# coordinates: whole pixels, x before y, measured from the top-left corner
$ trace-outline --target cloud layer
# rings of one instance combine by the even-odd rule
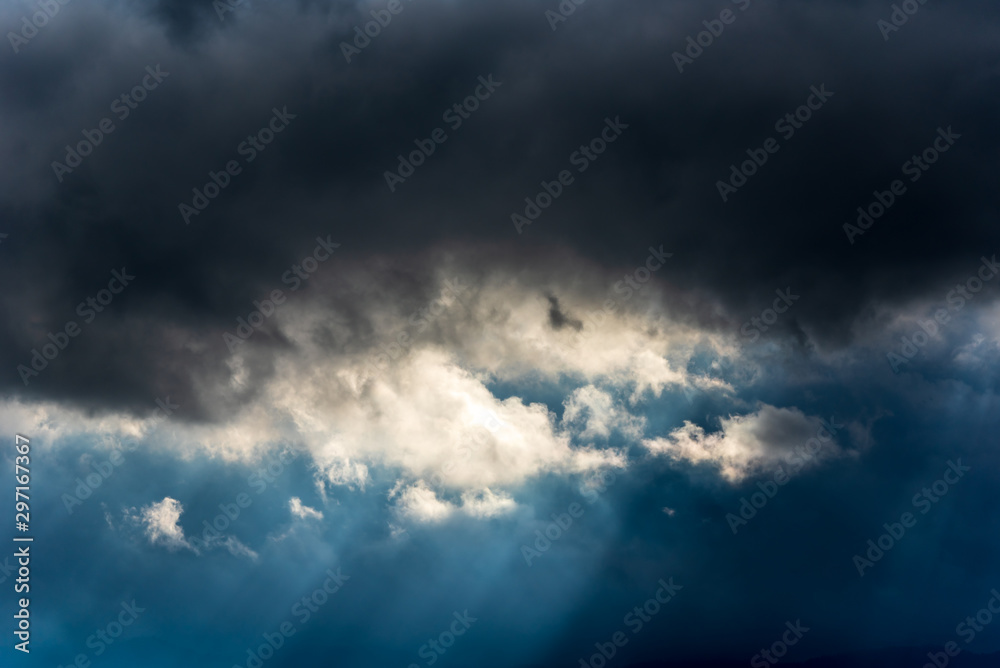
[[[574,3],[406,1],[395,14],[383,3],[154,0],[62,4],[35,32],[24,27],[41,5],[21,0],[0,7],[7,43],[0,57],[0,148],[6,167],[0,191],[0,428],[31,437],[38,587],[31,592],[42,661],[70,664],[82,652],[106,665],[251,665],[262,641],[293,625],[267,666],[444,664],[512,668],[585,663],[620,628],[630,634],[617,662],[724,657],[745,662],[799,617],[812,628],[788,662],[857,649],[943,645],[996,583],[998,352],[996,168],[1000,16],[993,3],[924,4],[891,31],[892,4],[869,0]],[[98,656],[89,637],[115,619],[123,600],[150,610]],[[624,620],[671,577],[685,588],[635,634]],[[907,511],[918,519],[862,576],[853,565]],[[441,655],[430,644],[468,616],[478,620]],[[971,468],[944,494],[937,483],[958,460]],[[990,630],[968,645],[970,653],[999,648]],[[924,514],[913,499],[926,490],[937,498]]]

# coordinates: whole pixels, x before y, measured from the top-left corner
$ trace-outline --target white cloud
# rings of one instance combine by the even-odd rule
[[[457,516],[465,516],[480,519],[487,519],[509,514],[515,511],[518,507],[515,501],[508,495],[495,492],[488,488],[462,493],[460,505],[440,499],[424,480],[420,480],[413,484],[405,487],[400,480],[390,493],[390,499],[397,498],[394,509],[398,518],[419,523],[438,523]]]
[[[360,361],[345,369],[326,368],[321,359],[304,359],[286,382],[277,382],[270,401],[291,416],[298,434],[305,439],[332,482],[366,478],[368,469],[359,463],[375,461],[446,488],[458,490],[514,485],[546,472],[581,472],[595,466],[619,464],[621,453],[572,446],[570,435],[558,430],[555,417],[543,404],[526,404],[516,396],[501,401],[487,389],[484,378],[460,366],[452,355],[440,350],[421,349],[399,359],[381,374],[356,387],[347,378],[364,372]]]
[[[343,486],[364,491],[366,484],[370,482],[369,469],[365,464],[334,452],[318,453],[324,463],[320,465],[327,481],[334,485]]]
[[[186,539],[182,529],[179,525],[179,519],[183,511],[182,505],[176,500],[170,497],[166,497],[161,501],[141,508],[138,519],[145,529],[145,533],[151,544],[165,546],[168,550],[173,551],[183,548],[197,552]]]
[[[223,379],[198,378],[196,403],[229,418],[220,423],[189,423],[175,418],[158,425],[148,420],[112,416],[94,420],[60,409],[38,409],[27,424],[70,419],[53,438],[66,435],[68,427],[117,439],[130,437],[143,441],[143,448],[159,445],[183,457],[201,455],[252,463],[280,445],[305,451],[316,463],[321,494],[329,486],[344,486],[363,493],[383,471],[410,482],[421,480],[438,495],[510,491],[539,476],[587,473],[626,466],[625,454],[598,442],[617,432],[634,441],[642,437],[644,420],[610,397],[624,396],[630,403],[677,386],[727,392],[722,382],[686,372],[695,350],[719,349],[723,337],[701,331],[686,319],[673,317],[659,302],[652,283],[597,322],[587,315],[596,311],[614,280],[581,264],[578,272],[529,275],[497,269],[473,282],[470,271],[441,264],[437,290],[415,302],[392,292],[372,291],[350,316],[323,301],[350,286],[317,276],[313,289],[290,301],[269,321],[290,344],[280,353],[259,347],[255,339],[239,346],[226,362],[231,374]],[[497,382],[513,387],[539,379],[567,387],[565,420],[560,422],[547,406],[514,396],[498,397],[489,388]],[[584,327],[551,327],[547,294],[558,295],[561,310]],[[238,410],[230,410],[234,395],[254,386],[254,397]],[[444,282],[458,275],[459,300],[453,299]],[[253,370],[265,367],[269,374],[258,379]],[[372,361],[385,367],[372,375]]]
[[[203,540],[196,538],[188,539],[179,524],[179,519],[184,510],[180,502],[170,497],[165,497],[162,501],[153,503],[140,509],[137,514],[133,508],[125,512],[125,519],[140,524],[151,545],[161,545],[172,551],[187,549],[197,554],[201,554],[199,547],[211,549],[224,546],[233,556],[257,559],[257,554],[233,536],[212,535]]]
[[[429,488],[422,480],[417,483],[398,492],[399,498],[396,504],[396,511],[401,518],[415,521],[421,523],[436,523],[447,519],[453,515],[457,506],[438,499],[434,491]]]
[[[754,413],[722,419],[720,431],[707,434],[704,429],[688,421],[665,437],[649,439],[642,442],[651,453],[665,455],[677,460],[696,464],[707,463],[718,468],[723,478],[732,483],[736,483],[766,467],[771,467],[783,462],[815,462],[818,458],[808,455],[807,442],[814,438],[827,453],[838,455],[843,453],[819,418],[806,416],[798,409],[779,408],[764,404]]]
[[[643,417],[633,415],[616,403],[610,394],[599,389],[591,384],[574,391],[564,402],[563,422],[568,425],[576,426],[582,424],[584,428],[578,432],[579,439],[588,440],[597,438],[606,439],[614,432],[619,432],[631,439],[638,439],[642,437],[646,421]]]
[[[488,488],[477,492],[465,492],[462,496],[462,511],[471,516],[482,519],[496,517],[509,514],[515,511],[518,507],[515,501],[507,495],[495,493]]]
[[[304,505],[298,497],[291,497],[289,504],[290,510],[293,516],[300,519],[314,519],[323,520],[323,513],[310,507]]]

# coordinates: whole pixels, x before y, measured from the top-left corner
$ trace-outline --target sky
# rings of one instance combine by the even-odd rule
[[[6,666],[355,666],[529,668],[714,660],[763,666],[897,647],[940,652],[951,642],[967,656],[1000,651],[998,572],[1000,301],[997,168],[1000,56],[1000,9],[988,2],[713,0],[540,0],[300,0],[11,0],[0,7],[0,286],[0,436],[9,492],[0,493],[12,540],[0,559]],[[29,468],[26,507],[15,504],[17,465]],[[18,551],[28,546],[30,575],[18,584]]]

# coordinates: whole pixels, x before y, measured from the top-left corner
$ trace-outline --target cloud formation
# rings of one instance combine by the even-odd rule
[[[695,464],[704,462],[716,467],[723,478],[734,484],[766,468],[772,468],[781,463],[796,463],[796,471],[808,461],[815,463],[814,452],[808,452],[808,457],[803,460],[803,452],[814,442],[825,449],[825,455],[836,457],[845,454],[834,438],[839,426],[831,419],[832,425],[817,417],[808,417],[796,408],[778,408],[765,404],[753,413],[721,418],[719,431],[707,434],[705,429],[688,421],[665,437],[644,440],[643,445],[652,453]]]

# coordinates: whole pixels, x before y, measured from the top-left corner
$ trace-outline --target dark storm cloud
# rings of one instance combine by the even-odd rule
[[[2,105],[6,154],[4,284],[25,286],[2,297],[5,390],[121,404],[167,391],[183,394],[190,369],[207,363],[210,374],[227,372],[195,351],[181,352],[167,332],[226,327],[310,249],[313,237],[330,234],[343,244],[343,259],[431,247],[446,239],[510,244],[501,251],[510,261],[530,246],[566,245],[610,268],[630,264],[635,249],[659,242],[676,251],[669,282],[720,299],[733,313],[758,313],[773,290],[790,285],[804,295],[788,325],[803,323],[819,342],[849,342],[850,324],[872,299],[905,300],[923,294],[969,260],[994,251],[994,191],[988,184],[995,142],[997,56],[995,10],[988,2],[951,6],[926,5],[886,42],[875,24],[891,11],[880,3],[825,2],[800,5],[756,0],[750,3],[587,3],[552,31],[538,3],[410,3],[347,64],[340,45],[370,18],[368,9],[335,3],[242,3],[221,20],[209,3],[160,2],[133,8],[69,4],[19,52],[3,54],[0,79],[12,91]],[[26,388],[13,369],[74,315],[75,305],[101,288],[110,269],[126,266],[137,281],[47,372],[51,379]],[[865,233],[850,244],[841,226],[900,175],[901,165],[950,125],[962,138]],[[715,185],[772,136],[781,148],[724,204]],[[116,127],[60,184],[50,165],[108,117]],[[680,74],[672,56],[727,7],[736,20]],[[511,220],[565,169],[576,179],[519,236]],[[242,169],[187,226],[179,210],[233,159]],[[834,93],[790,139],[775,130],[775,122],[807,102],[814,85]],[[438,128],[447,138],[391,192],[384,177]],[[124,120],[110,106],[142,81],[148,64],[170,73]],[[251,162],[239,150],[248,136],[267,128],[275,108],[295,117]],[[607,118],[629,126],[582,172],[571,156],[602,133]],[[447,111],[475,95],[482,76],[500,83],[465,119]],[[17,24],[19,6],[4,13],[7,24]]]
[[[799,616],[813,629],[795,659],[860,648],[942,643],[995,585],[997,483],[993,281],[896,375],[885,356],[999,248],[995,216],[1000,11],[991,2],[927,3],[886,41],[876,23],[892,13],[890,1],[587,2],[552,29],[545,13],[559,3],[402,1],[402,10],[347,63],[342,49],[384,4],[241,2],[221,15],[212,2],[87,3],[71,0],[17,52],[0,47],[0,151],[5,156],[0,201],[0,395],[148,415],[167,397],[179,406],[161,438],[141,438],[143,445],[70,517],[63,500],[116,432],[73,434],[77,417],[50,411],[38,420],[61,434],[53,451],[41,435],[37,513],[45,518],[38,610],[47,610],[45,658],[64,664],[123,599],[136,597],[150,615],[108,657],[108,665],[178,665],[179,655],[231,666],[337,563],[353,580],[269,665],[408,665],[457,610],[470,609],[480,620],[446,658],[453,665],[575,664],[622,627],[622,615],[651,596],[658,579],[673,577],[685,588],[617,661],[730,655],[743,663]],[[716,462],[657,456],[613,430],[602,448],[625,448],[629,465],[566,534],[529,567],[519,548],[581,497],[580,479],[544,468],[532,469],[507,487],[517,511],[475,521],[457,511],[440,524],[404,523],[396,484],[414,489],[423,469],[392,462],[392,450],[361,452],[372,476],[366,489],[317,482],[305,450],[228,531],[260,556],[256,563],[221,549],[168,551],[126,518],[168,497],[183,505],[179,526],[191,538],[248,484],[255,463],[208,460],[206,452],[249,458],[256,448],[305,448],[303,433],[262,430],[265,392],[301,390],[301,414],[329,418],[312,389],[363,427],[376,427],[374,404],[350,403],[333,379],[341,358],[368,360],[402,332],[447,350],[460,362],[497,358],[516,371],[482,381],[494,399],[541,401],[556,416],[579,383],[615,382],[554,363],[541,381],[515,368],[538,363],[502,335],[526,315],[500,308],[525,285],[536,299],[538,323],[558,346],[589,335],[615,348],[616,321],[642,313],[739,339],[741,323],[767,319],[778,290],[801,296],[731,360],[693,333],[669,342],[695,351],[684,371],[728,382],[734,390],[676,387],[631,395],[633,377],[606,390],[626,416],[646,419],[642,438],[665,438],[688,419],[711,439],[728,417],[758,413],[755,436],[782,453],[809,437],[806,417],[847,424],[819,465],[803,469],[734,534],[726,517],[770,480],[777,463],[733,482],[721,479]],[[852,560],[958,458],[974,468],[861,578]],[[852,244],[842,227],[901,179],[907,191]],[[625,300],[615,282],[637,274],[651,246],[674,255],[651,280],[655,288]],[[286,298],[234,355],[223,338],[277,289]],[[726,8],[736,18],[679,72],[674,56]],[[961,137],[914,183],[901,169],[949,128]],[[106,117],[115,127],[71,172],[51,168]],[[723,202],[716,183],[763,150],[767,161]],[[26,387],[15,367],[31,364],[31,350],[69,342]],[[0,9],[0,24],[13,31],[38,7],[25,1]],[[325,523],[296,524],[288,505],[291,496],[324,513]],[[426,317],[447,280],[462,288],[441,319]],[[7,403],[4,422],[29,421],[34,404]],[[233,431],[202,432],[186,422],[230,420]],[[811,117],[799,126],[775,124],[804,105]],[[593,316],[607,299],[618,307],[601,328]],[[405,438],[443,439],[446,414],[430,436],[410,429]],[[297,330],[288,322],[305,310],[320,315]],[[416,378],[399,402],[428,392]],[[449,487],[435,497],[457,505],[460,491]],[[995,635],[983,635],[974,650],[996,649]],[[247,138],[274,133],[262,150]],[[385,378],[410,367],[395,359]],[[518,231],[511,214],[532,220]]]

